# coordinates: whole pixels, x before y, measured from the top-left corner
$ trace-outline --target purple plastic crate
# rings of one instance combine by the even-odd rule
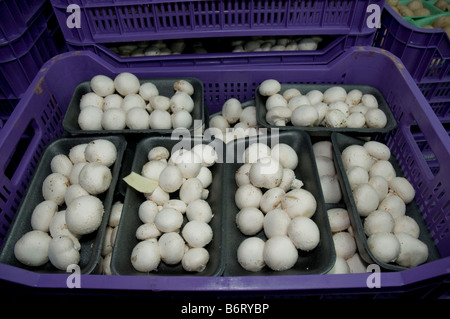
[[[52,57],[66,51],[66,47],[58,24],[55,16],[50,6],[42,9],[32,24],[22,36],[12,41],[0,42],[0,99],[15,99],[20,98],[44,63]]]
[[[0,0],[0,42],[7,40],[10,41],[17,38],[23,34],[30,26],[34,17],[41,8],[45,6],[49,7],[49,3],[45,0],[26,0],[22,1],[10,0]]]
[[[214,52],[201,54],[187,53],[172,55],[167,55],[136,57],[122,57],[113,51],[105,44],[95,44],[82,46],[66,43],[69,50],[88,50],[93,52],[106,61],[117,67],[123,66],[140,67],[178,66],[201,65],[224,64],[249,64],[272,63],[308,63],[312,64],[323,63],[327,63],[331,61],[341,54],[344,50],[353,46],[364,46],[371,45],[373,41],[374,33],[368,33],[357,35],[338,35],[332,36],[322,48],[312,51],[278,51],[256,52]]]
[[[369,27],[366,21],[372,12],[366,13],[369,4],[375,4],[383,8],[384,0],[364,0],[360,1],[338,0],[308,0],[304,1],[290,0],[285,1],[271,0],[203,0],[186,1],[180,0],[162,1],[136,0],[131,2],[126,0],[96,1],[51,0],[66,41],[79,45],[86,45],[115,42],[151,40],[162,39],[228,36],[296,34],[352,34],[373,32],[377,29]],[[69,4],[79,5],[80,27],[68,28],[66,22],[75,11],[67,10]]]
[[[399,59],[387,51],[371,47],[353,47],[327,65],[246,65],[143,68],[113,67],[91,52],[72,52],[59,55],[45,64],[32,83],[4,127],[0,139],[0,166],[4,169],[0,181],[0,244],[4,241],[22,197],[44,148],[52,140],[62,135],[62,121],[73,91],[78,84],[97,74],[112,76],[124,71],[129,71],[140,77],[179,77],[194,76],[203,81],[205,89],[205,104],[209,105],[210,113],[217,111],[232,96],[242,101],[254,98],[254,90],[265,79],[274,78],[284,83],[364,84],[376,87],[382,92],[398,123],[398,127],[390,134],[378,136],[379,140],[386,142],[397,159],[405,175],[416,188],[416,199],[430,233],[441,255],[441,259],[404,271],[380,273],[382,287],[370,290],[367,286],[368,273],[337,275],[274,276],[270,278],[261,276],[221,277],[162,277],[82,275],[80,281],[84,289],[196,292],[246,293],[259,292],[269,295],[287,291],[297,295],[324,295],[361,294],[377,296],[391,296],[410,292],[413,296],[427,295],[441,286],[443,278],[450,278],[450,222],[449,218],[450,200],[449,194],[450,186],[450,137]],[[60,293],[65,291],[68,274],[39,274],[5,264],[0,264],[0,279],[38,288],[61,288]],[[419,127],[441,166],[435,176],[430,170],[411,131],[413,125]]]
[[[449,119],[450,91],[449,87],[450,79],[450,39],[443,30],[433,29],[424,29],[411,24],[397,14],[390,6],[386,4],[382,13],[381,28],[377,31],[374,41],[374,46],[388,50],[401,59],[403,63],[425,96],[427,100],[432,106],[437,105],[436,113],[441,120],[445,121]],[[442,104],[446,104],[445,108]]]

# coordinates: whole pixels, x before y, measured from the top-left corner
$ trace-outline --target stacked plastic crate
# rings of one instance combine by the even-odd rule
[[[35,1],[31,0],[18,2],[10,0],[1,0],[0,5],[0,108],[0,123],[6,121],[21,97],[44,63],[52,57],[65,51],[64,40],[51,5],[48,1],[39,0]]]
[[[48,61],[33,81],[7,123],[0,138],[0,165],[5,168],[1,180],[0,243],[1,247],[0,279],[28,285],[65,290],[67,286],[67,273],[47,267],[36,269],[22,265],[13,255],[13,247],[19,236],[31,227],[26,222],[31,213],[22,203],[34,203],[40,194],[29,196],[37,182],[32,178],[43,156],[48,156],[47,147],[56,139],[69,134],[64,123],[80,85],[98,74],[114,77],[124,71],[133,73],[140,79],[195,78],[202,82],[204,103],[209,112],[219,111],[225,102],[232,97],[245,101],[255,98],[258,85],[270,77],[284,83],[318,85],[365,85],[377,88],[385,100],[396,123],[389,131],[368,134],[389,146],[405,177],[409,179],[416,190],[415,205],[420,213],[418,218],[431,247],[428,262],[413,268],[397,271],[383,268],[381,286],[371,290],[367,282],[372,273],[326,275],[333,263],[320,264],[335,256],[325,237],[321,248],[327,251],[308,268],[294,269],[287,273],[267,271],[252,273],[245,272],[237,266],[235,241],[238,237],[235,219],[233,174],[218,174],[219,183],[212,197],[215,202],[215,227],[220,230],[215,233],[212,273],[187,273],[170,266],[159,272],[138,273],[131,268],[128,251],[134,232],[122,233],[136,221],[136,201],[122,214],[117,245],[122,248],[112,257],[111,265],[114,275],[106,277],[95,273],[92,267],[81,275],[82,288],[114,292],[118,290],[165,291],[189,294],[195,292],[213,295],[243,293],[247,295],[260,294],[278,297],[282,294],[317,296],[325,298],[344,295],[382,297],[392,297],[406,295],[418,297],[438,296],[448,291],[449,239],[449,174],[450,146],[448,134],[400,60],[388,52],[371,46],[372,41],[346,46],[328,56],[328,50],[317,52],[239,53],[197,54],[173,56],[123,58],[108,51],[108,45],[115,42],[159,40],[189,37],[194,38],[275,35],[326,35],[338,38],[374,36],[376,30],[367,23],[372,12],[368,5],[383,6],[384,1],[236,1],[230,0],[184,1],[81,1],[69,10],[67,1],[53,0],[52,4],[69,46],[87,49],[63,54]],[[317,132],[318,136],[302,129],[288,128],[283,134],[287,143],[297,144],[324,137],[338,139],[340,131]],[[439,163],[439,169],[432,172],[423,155],[424,149],[415,136],[416,129],[420,130]],[[154,132],[144,132],[149,141],[168,138]],[[132,164],[124,160],[120,176],[129,173]],[[120,181],[117,192],[121,192],[135,194]],[[133,158],[136,149],[125,151],[124,158]],[[319,215],[324,218],[324,208],[321,204]],[[357,130],[356,137],[365,132]],[[69,17],[74,23],[67,24]]]

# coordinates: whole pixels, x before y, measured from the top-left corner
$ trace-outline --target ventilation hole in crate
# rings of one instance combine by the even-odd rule
[[[8,161],[4,170],[6,178],[12,179],[16,170],[19,166],[24,155],[34,136],[36,124],[33,120],[27,127],[21,137],[17,144],[14,152]]]
[[[417,125],[413,125],[410,130],[413,137],[418,147],[422,154],[425,161],[433,175],[435,176],[439,173],[440,167],[439,161],[437,159],[435,154],[431,148],[423,133]]]
[[[212,1],[207,1],[203,2],[199,1],[201,2],[192,3],[194,15],[194,22],[196,27],[213,28],[219,26],[220,20],[220,10],[216,6],[216,2]]]

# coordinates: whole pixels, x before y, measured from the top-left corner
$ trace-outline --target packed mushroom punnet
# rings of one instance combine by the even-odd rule
[[[358,89],[353,89],[347,92],[342,86],[332,86],[326,89],[324,92],[314,89],[307,92],[302,92],[295,88],[287,88],[283,90],[280,82],[274,79],[268,79],[261,82],[258,91],[260,95],[266,98],[264,106],[266,110],[265,120],[269,125],[278,127],[291,125],[295,127],[320,127],[343,128],[359,129],[366,128],[379,129],[385,127],[388,121],[387,116],[379,107],[379,102],[373,94],[365,93]]]
[[[239,210],[235,218],[236,227],[247,237],[239,245],[237,249],[237,261],[245,270],[253,272],[261,271],[265,266],[274,271],[282,271],[290,269],[297,263],[299,256],[299,250],[307,252],[316,248],[320,241],[320,232],[318,227],[311,217],[315,214],[317,206],[316,200],[312,193],[303,188],[303,184],[295,175],[294,171],[298,164],[298,158],[294,149],[286,143],[278,143],[272,147],[260,142],[256,142],[249,145],[245,150],[243,156],[243,163],[235,174],[235,182],[238,187],[234,196],[236,206]],[[265,240],[258,236],[260,232],[264,232]]]
[[[34,207],[31,216],[31,224],[32,230],[24,234],[16,243],[14,247],[14,255],[22,264],[35,267],[42,266],[49,262],[58,269],[65,271],[70,264],[79,264],[81,256],[81,246],[80,242],[84,236],[92,233],[99,229],[105,212],[104,203],[97,197],[109,189],[112,180],[111,167],[117,160],[117,150],[115,144],[106,139],[94,139],[88,143],[84,143],[72,146],[68,154],[58,154],[53,157],[50,163],[51,172],[44,180],[42,184],[42,201]]]
[[[161,95],[156,85],[149,81],[141,83],[137,76],[129,72],[122,72],[113,78],[103,75],[97,75],[91,78],[90,83],[91,92],[83,94],[79,104],[80,112],[77,120],[80,128],[85,131],[94,130],[109,130],[113,131],[129,129],[134,130],[144,130],[155,129],[159,130],[189,128],[193,123],[192,113],[195,107],[193,98],[194,86],[186,80],[180,79],[174,82],[172,96]]]

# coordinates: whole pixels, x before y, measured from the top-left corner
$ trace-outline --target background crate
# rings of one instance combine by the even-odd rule
[[[450,103],[449,85],[450,81],[450,39],[444,31],[439,29],[425,29],[421,28],[425,23],[428,24],[441,15],[429,17],[417,20],[413,24],[396,13],[390,6],[386,4],[382,13],[381,28],[378,30],[374,40],[374,46],[388,50],[401,59],[401,60],[425,96],[428,102],[432,105],[440,119],[445,121],[450,120],[448,110]]]
[[[10,41],[22,35],[30,26],[34,17],[43,6],[48,6],[48,1],[44,0],[26,0],[22,1],[10,0],[0,0],[0,42],[5,41]]]
[[[361,1],[333,0],[298,1],[294,0],[281,1],[273,0],[206,0],[184,1],[137,0],[131,3],[125,0],[101,1],[87,1],[51,0],[66,41],[80,45],[89,45],[93,44],[129,41],[140,41],[162,39],[231,36],[293,34],[350,34],[376,32],[368,27],[366,21],[370,14],[366,12],[368,5],[373,4],[383,7],[384,0],[365,0]],[[69,4],[77,4],[80,9],[80,28],[68,28],[66,22],[71,13],[66,11]]]
[[[10,41],[5,40],[0,42],[0,99],[18,99],[25,91],[39,70],[46,61],[52,57],[65,51],[66,49],[62,34],[51,6],[47,2],[47,5],[43,5],[36,14],[30,26],[18,37]]]
[[[362,46],[371,45],[374,37],[374,33],[365,33],[367,34],[349,35],[341,35],[325,36],[323,41],[317,50],[307,51],[275,51],[253,52],[231,52],[231,40],[222,37],[220,42],[215,39],[204,38],[200,41],[209,43],[209,47],[214,48],[215,52],[201,53],[188,53],[166,55],[135,57],[127,57],[121,56],[110,49],[110,44],[75,45],[67,41],[67,46],[69,50],[88,50],[93,52],[113,65],[119,67],[123,65],[132,67],[171,66],[205,65],[220,64],[250,64],[273,63],[310,63],[314,64],[323,63],[328,63],[340,55],[344,50],[353,46]]]
[[[263,277],[259,276],[237,277],[162,277],[120,276],[82,275],[81,280],[84,290],[111,291],[176,292],[190,294],[201,291],[209,296],[216,294],[258,294],[278,296],[282,294],[321,296],[339,296],[364,294],[366,298],[393,297],[407,294],[414,297],[429,296],[442,291],[443,281],[448,283],[450,264],[449,178],[450,138],[439,120],[430,107],[399,59],[387,51],[370,47],[354,47],[328,65],[288,65],[181,67],[171,68],[116,68],[103,61],[91,52],[75,52],[63,54],[51,59],[37,76],[5,125],[0,136],[0,145],[2,174],[0,192],[0,240],[3,242],[28,183],[43,149],[49,142],[63,133],[62,120],[72,93],[77,84],[86,80],[97,74],[113,75],[125,70],[131,71],[141,78],[148,77],[195,76],[205,83],[205,102],[212,111],[221,107],[224,101],[231,97],[243,100],[254,98],[254,90],[265,79],[274,78],[284,83],[315,83],[360,84],[375,86],[382,92],[398,123],[398,127],[393,132],[378,136],[379,140],[387,143],[405,175],[415,187],[417,203],[442,259],[404,271],[380,273],[382,286],[376,289],[367,288],[368,273],[341,275],[315,275]],[[0,263],[0,278],[5,281],[41,288],[53,288],[65,293],[67,275],[37,274]],[[411,132],[411,125],[419,126],[440,164],[439,172],[434,175],[427,164]]]

